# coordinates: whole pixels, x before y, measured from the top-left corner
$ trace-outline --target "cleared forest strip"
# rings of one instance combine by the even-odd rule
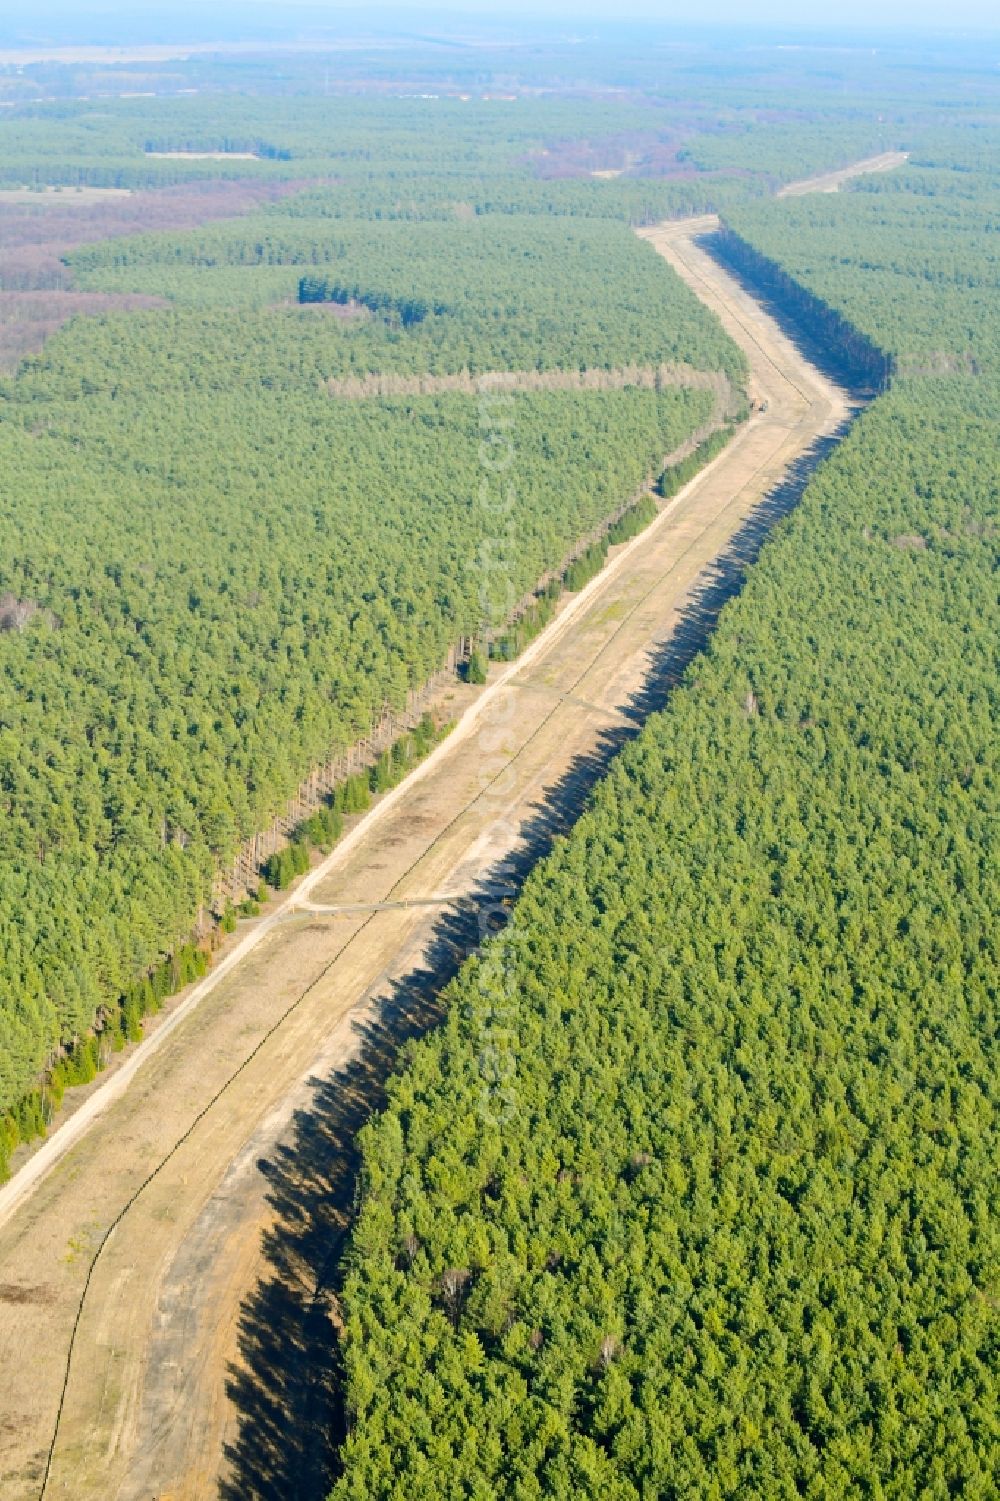
[[[44,1153],[57,1146],[99,1148],[106,1166],[105,1130],[114,1142],[114,1170],[110,1175],[101,1170],[97,1198],[118,1206],[107,1231],[117,1241],[152,1182],[161,1183],[191,1145],[198,1152],[198,1174],[190,1176],[186,1165],[179,1165],[183,1199],[210,1187],[210,1175],[218,1168],[224,1174],[230,1158],[218,1163],[212,1150],[204,1154],[200,1136],[204,1124],[215,1141],[215,1122],[244,1112],[242,1089],[237,1097],[230,1089],[240,1081],[251,1082],[253,1100],[251,1129],[258,1119],[258,1107],[273,1112],[272,1085],[281,1078],[289,1089],[301,1068],[307,1074],[323,1025],[311,1007],[315,999],[332,1025],[345,1016],[344,1004],[364,1003],[369,985],[408,941],[421,908],[393,904],[365,921],[379,920],[386,931],[367,930],[364,948],[352,948],[351,965],[361,964],[356,980],[346,980],[347,997],[340,994],[346,978],[338,971],[330,980],[335,983],[336,1003],[332,1005],[326,984],[314,994],[308,981],[320,949],[315,923],[302,931],[283,921],[336,870],[344,869],[344,879],[363,894],[365,881],[382,879],[386,850],[391,852],[392,865],[407,859],[420,887],[427,855],[442,863],[445,886],[473,881],[479,870],[465,873],[471,832],[458,825],[461,811],[479,804],[477,816],[492,822],[494,808],[482,802],[480,722],[486,720],[492,738],[515,716],[517,743],[526,736],[540,760],[526,789],[517,788],[518,817],[534,806],[556,759],[573,758],[577,744],[589,747],[593,730],[603,738],[607,720],[562,700],[550,708],[545,695],[531,695],[532,708],[524,709],[511,701],[515,680],[537,661],[544,678],[545,664],[558,651],[574,683],[580,675],[579,646],[575,644],[575,627],[594,613],[598,630],[618,630],[604,608],[609,591],[620,578],[627,585],[633,569],[651,570],[655,581],[665,581],[668,559],[678,551],[663,523],[678,514],[679,537],[703,537],[704,525],[681,520],[691,485],[666,505],[657,523],[625,545],[607,568],[571,599],[545,632],[476,699],[451,736],[398,787],[379,803],[334,851],[269,915],[252,926],[239,946],[186,998],[143,1055],[137,1054],[120,1074],[112,1076],[87,1106],[40,1150]],[[6,1345],[9,1315],[15,1321],[58,1320],[48,1353],[56,1355],[71,1326],[61,1317],[57,1283],[77,1284],[106,1221],[104,1203],[99,1208],[89,1188],[85,1221],[78,1232],[70,1228],[67,1256],[45,1256],[45,1301],[29,1299],[8,1304],[0,1296],[0,1345]],[[81,1166],[75,1150],[66,1161],[46,1164],[57,1169],[51,1174],[39,1174],[39,1183],[29,1183],[36,1160],[0,1192],[0,1211],[15,1209],[14,1199],[26,1198],[41,1183],[41,1199],[36,1198],[20,1225],[8,1225],[15,1242],[35,1245],[38,1233],[48,1243],[50,1229],[39,1230],[37,1215],[48,1223],[52,1211],[63,1226],[76,1219],[75,1192],[66,1195],[66,1172],[75,1184]],[[261,1039],[234,1073],[225,1073],[218,1094],[199,1105],[194,1097],[211,1088],[219,1065],[241,1053],[258,1025],[265,1029]],[[17,1410],[27,1417],[25,1399],[45,1405],[59,1394],[34,1378],[28,1393],[15,1393]],[[143,1122],[148,1118],[154,1137],[163,1137],[184,1120],[191,1123],[171,1150],[168,1136],[162,1149],[154,1144]],[[119,1415],[128,1425],[133,1421],[137,1390],[132,1384],[119,1392],[125,1406]],[[232,985],[256,987],[257,979],[265,979],[263,987],[249,1005],[233,999]],[[40,1433],[30,1418],[16,1445],[33,1448],[36,1463]],[[433,815],[414,814],[413,807],[425,800],[422,784],[433,779]],[[8,1255],[7,1230],[0,1231],[0,1255],[7,1269],[15,1276],[16,1252]],[[102,1445],[84,1444],[87,1467],[104,1463]],[[86,1389],[102,1402],[108,1392],[105,1376],[93,1384],[85,1376]],[[136,1169],[140,1179],[124,1205],[118,1197]],[[271,1085],[261,1094],[257,1065],[264,1062]],[[0,1452],[0,1482],[11,1475],[10,1457]],[[137,1129],[123,1135],[117,1113],[122,1109]],[[643,632],[636,668],[647,667],[647,639]],[[648,559],[652,533],[663,534],[656,559]],[[336,957],[343,945],[342,928],[330,933]],[[491,847],[472,851],[477,865],[491,858]],[[718,456],[698,478],[717,472],[727,453]],[[724,510],[733,500],[728,486],[717,487]],[[167,1077],[153,1064],[153,1054],[163,1052]],[[174,1075],[177,1064],[192,1070],[183,1083]],[[346,919],[348,945],[359,931]],[[56,1244],[66,1247],[63,1228],[55,1229]],[[145,1340],[147,1331],[141,1315],[135,1327]],[[510,820],[509,831],[516,838],[519,818]],[[282,1061],[276,1072],[272,1055],[275,1046]],[[108,1346],[115,1364],[123,1350]],[[130,1279],[126,1302],[139,1285]],[[539,720],[545,729],[545,740],[537,740]],[[93,1131],[97,1112],[108,1115]],[[374,873],[357,878],[355,866]],[[275,1021],[273,1008],[289,1005]],[[325,976],[333,961],[325,960],[320,973]],[[81,1478],[79,1494],[91,1494]],[[305,945],[294,955],[287,944]],[[299,1002],[308,994],[310,1005],[307,1010]],[[440,841],[440,825],[451,837]],[[117,1397],[110,1397],[108,1411],[116,1407]],[[189,1496],[207,1493],[198,1485]],[[99,1486],[102,1497],[115,1491]],[[441,891],[437,879],[430,883],[435,892]],[[635,652],[635,639],[623,643]],[[218,993],[204,1006],[210,990]]]
[[[141,1193],[99,1262],[81,1322],[81,1370],[74,1366],[56,1468],[79,1457],[88,1474],[76,1473],[69,1487],[79,1496],[118,1494],[112,1475],[128,1472],[139,1494],[162,1493],[175,1473],[180,1479],[170,1494],[196,1497],[215,1492],[219,1435],[233,1429],[223,1378],[234,1349],[235,1308],[254,1268],[263,1197],[238,1198],[240,1162],[252,1173],[261,1150],[260,1123],[285,1107],[320,1055],[333,1065],[351,1055],[352,1025],[379,975],[405,961],[408,938],[419,945],[420,932],[398,928],[407,909],[383,910],[339,967],[254,1056],[254,1061],[198,1113],[220,1069],[231,1068],[251,1044],[258,1006],[263,1026],[306,984],[321,943],[315,928],[297,938],[294,951],[278,933],[198,1014],[72,1155],[3,1231],[0,1249],[13,1295],[0,1298],[0,1335],[11,1380],[8,1429],[0,1446],[0,1479],[28,1495],[51,1430],[54,1370],[61,1381],[69,1330],[79,1304],[80,1280],[99,1238],[139,1184]],[[709,266],[695,267],[684,246],[685,279],[744,333],[757,387],[771,404],[670,509],[707,562],[725,545],[728,514],[704,528],[697,497],[723,486],[734,513],[747,514],[818,434],[836,425],[837,405],[812,382],[808,366],[725,281],[711,287]],[[464,821],[480,790],[481,759],[463,771],[455,743],[438,760],[445,784],[436,797],[429,775],[412,778],[398,817],[385,818],[332,888],[318,893],[334,906],[348,893],[363,900],[390,878],[374,874],[401,844],[430,840],[412,896],[448,891],[452,869],[459,889],[491,855],[493,846]],[[602,736],[605,727],[582,725],[564,716],[549,722],[535,746],[541,768],[513,807],[537,808],[566,764],[587,750],[587,730]],[[594,589],[594,618],[565,633],[564,653],[575,654],[569,684],[578,683],[581,637],[619,618],[616,597]],[[180,1344],[181,1369],[150,1360],[150,1340],[172,1331],[177,1313],[188,1313],[192,1338]],[[201,1243],[203,1276],[181,1287],[181,1303],[170,1306],[164,1272]],[[531,733],[523,708],[495,726],[495,742],[507,756]],[[622,643],[604,655],[609,703],[627,700]],[[170,1411],[145,1410],[157,1367],[170,1389]],[[686,544],[671,531],[660,530],[659,562],[677,559]],[[232,1227],[192,1220],[224,1200],[231,1204]],[[659,598],[651,628],[659,642],[677,621]],[[434,835],[431,823],[443,804],[452,816],[450,842]],[[545,687],[558,683],[554,658],[533,651]],[[634,566],[653,561],[653,537],[647,532],[632,550]],[[142,1490],[139,1459],[154,1466],[155,1484]],[[167,1164],[147,1190],[140,1184],[155,1163]],[[189,1465],[202,1459],[208,1464],[196,1485]],[[425,788],[424,802],[415,808],[412,793],[417,781]],[[518,694],[523,704],[545,702],[543,693]],[[236,1242],[249,1253],[242,1261],[227,1254]],[[30,1368],[12,1352],[37,1351]],[[87,1408],[89,1395],[101,1403],[97,1419]],[[184,1131],[184,1154],[168,1150]],[[466,780],[475,795],[465,809]],[[684,579],[671,585],[680,600]],[[465,862],[451,864],[460,846]]]
[[[706,390],[714,393],[720,404],[731,404],[736,395],[731,383],[722,372],[703,371],[684,364],[629,365],[611,369],[490,371],[476,374],[467,370],[444,374],[407,375],[388,372],[346,377],[331,377],[323,384],[331,396],[352,400],[448,394],[478,395],[493,390],[523,392],[620,390],[624,389],[657,390],[673,387]]]
[[[429,679],[409,693],[405,706],[384,705],[364,736],[350,744],[331,747],[328,758],[315,765],[273,817],[240,845],[232,861],[216,870],[210,903],[200,910],[185,940],[193,945],[219,945],[222,935],[217,919],[244,899],[256,897],[267,860],[299,836],[309,815],[328,807],[331,795],[357,774],[365,774],[415,728],[425,712],[434,712],[455,685],[459,671],[473,648],[487,649],[491,641],[517,625],[550,585],[562,581],[565,592],[573,592],[564,577],[575,561],[604,540],[617,523],[653,491],[656,474],[676,466],[727,424],[727,414],[742,398],[724,377],[710,385],[716,396],[710,415],[649,472],[645,481],[597,525],[581,536],[554,567],[546,571],[513,607],[499,627],[454,640],[442,665]],[[100,1087],[70,1091],[48,1118],[47,1136],[22,1146],[13,1163],[14,1177],[30,1179],[59,1155],[64,1130],[72,1122],[70,1139],[95,1107],[94,1097],[101,1095]],[[121,1057],[105,1050],[97,1064],[100,1073],[111,1063],[112,1076],[128,1077],[154,1038],[174,1025],[174,1006],[147,1031],[147,1038]],[[224,969],[231,961],[228,944],[216,963]],[[0,1220],[6,1197],[0,1188]]]
[[[256,890],[266,857],[283,847],[308,815],[326,804],[330,792],[349,777],[372,767],[378,756],[414,727],[424,711],[435,707],[458,681],[456,673],[472,641],[468,637],[453,644],[444,666],[411,695],[405,707],[397,713],[387,704],[365,738],[335,751],[324,765],[315,767],[268,826],[243,843],[231,865],[217,873],[212,905],[220,911]],[[129,1054],[118,1061],[105,1082],[87,1094],[82,1103],[70,1092],[55,1118],[47,1135],[18,1166],[10,1183],[0,1187],[0,1225],[15,1204],[59,1159],[111,1100],[121,1092],[148,1055],[162,1044],[187,1013],[245,955],[262,934],[256,927],[233,949],[225,952],[201,982],[190,988],[178,1007],[170,1009]],[[484,635],[483,641],[516,623],[552,578],[558,578],[644,496],[652,493],[652,478],[601,523],[578,540],[557,566],[537,580],[534,590],[517,602],[499,631]],[[693,453],[706,439],[724,426],[729,384],[723,376],[719,398],[710,417],[661,460],[665,471]],[[356,841],[363,829],[398,792],[399,787],[375,805],[371,813],[336,845],[332,856],[320,863],[319,870]],[[567,622],[596,584],[597,579],[575,594],[564,590],[559,621]],[[294,906],[317,876],[315,869],[292,897],[281,903],[273,917],[279,920],[290,902]],[[537,642],[504,672],[505,678],[530,659]],[[204,929],[202,919],[191,937],[197,939]],[[475,702],[465,716],[474,719],[478,710]]]
[[[910,153],[903,151],[888,151],[839,169],[785,185],[775,194],[778,198],[802,196],[812,193],[828,193],[838,191],[844,182],[861,175],[889,170],[905,164]]]
[[[223,1443],[233,1432],[234,1414],[226,1384],[236,1352],[240,1302],[254,1282],[260,1229],[270,1218],[259,1162],[270,1158],[290,1112],[316,1067],[341,1064],[358,1044],[354,1027],[387,975],[408,974],[426,965],[436,917],[415,906],[385,908],[384,903],[472,894],[527,836],[539,815],[607,741],[607,708],[640,702],[651,660],[686,630],[685,604],[704,567],[724,551],[734,532],[822,435],[838,429],[847,404],[717,267],[707,290],[684,253],[686,277],[731,322],[750,358],[754,383],[769,405],[562,612],[519,661],[501,673],[456,730],[282,906],[290,910],[310,896],[320,905],[384,904],[366,917],[277,926],[266,918],[241,940],[243,956],[140,1071],[0,1233],[0,1253],[12,1282],[38,1294],[0,1304],[0,1336],[14,1380],[9,1408],[14,1421],[0,1455],[0,1477],[27,1495],[51,1436],[75,1318],[79,1329],[52,1466],[53,1495],[69,1480],[76,1496],[202,1496],[215,1491]],[[9,1352],[29,1346],[39,1353],[29,1373]],[[547,692],[520,692],[524,678]]]

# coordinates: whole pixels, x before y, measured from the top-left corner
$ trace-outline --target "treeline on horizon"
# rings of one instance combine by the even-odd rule
[[[1000,152],[995,132],[968,130],[927,148],[900,179],[872,177],[849,194],[740,210],[738,233],[895,359],[893,382],[818,471],[670,702],[620,757],[574,830],[530,876],[507,929],[470,960],[446,994],[446,1022],[411,1051],[382,1115],[364,1130],[361,1202],[342,1291],[346,1434],[333,1498],[596,1497],[992,1497],[1000,1471],[997,995],[1000,898],[996,860],[1000,386],[994,352],[1000,305],[990,227]]]
[[[451,215],[456,204],[471,204],[480,212],[512,211],[519,212],[593,212],[602,217],[691,213],[726,198],[766,193],[782,182],[841,165],[902,143],[913,107],[881,120],[863,92],[790,97],[784,121],[751,88],[733,89],[707,67],[685,99],[672,88],[676,61],[664,55],[658,88],[618,90],[619,99],[551,90],[542,98],[528,89],[505,99],[483,81],[464,99],[448,88],[438,96],[417,97],[403,86],[378,97],[322,95],[322,77],[294,98],[269,94],[254,77],[252,60],[229,62],[239,90],[222,97],[212,85],[187,97],[115,98],[12,100],[3,120],[0,187],[90,187],[134,190],[222,180],[335,182],[340,192],[328,210],[343,217]],[[691,68],[679,75],[691,90]]]

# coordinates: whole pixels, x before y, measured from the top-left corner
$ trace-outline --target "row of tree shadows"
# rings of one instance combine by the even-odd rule
[[[797,350],[826,377],[847,391],[854,401],[865,405],[884,389],[890,375],[874,376],[860,365],[844,347],[810,326],[809,319],[782,299],[780,287],[754,279],[752,272],[729,255],[724,234],[713,232],[699,237],[696,242],[723,267],[727,272],[781,328]],[[842,319],[843,327],[851,331],[873,362],[885,362],[889,358],[866,337]],[[826,306],[818,297],[808,299],[814,304],[817,316],[828,313]],[[763,255],[760,259],[764,266],[773,264]],[[782,274],[782,267],[772,266],[775,273]]]
[[[358,1048],[353,1060],[327,1077],[311,1079],[311,1104],[296,1114],[285,1143],[258,1166],[266,1178],[275,1226],[264,1234],[265,1274],[244,1301],[239,1320],[239,1361],[231,1366],[226,1389],[238,1415],[236,1435],[225,1451],[227,1474],[218,1487],[221,1501],[324,1501],[338,1473],[338,1453],[347,1431],[344,1370],[339,1346],[339,1298],[358,1181],[357,1132],[385,1102],[386,1084],[406,1043],[430,1030],[442,1018],[441,991],[479,942],[481,909],[496,907],[496,890],[487,876],[469,903],[440,917],[421,963],[389,987],[379,1003],[377,1020],[358,1027]],[[503,864],[504,895],[515,896],[528,872],[578,817],[592,787],[605,775],[612,760],[655,711],[662,709],[687,666],[705,645],[724,604],[738,592],[768,533],[797,503],[810,475],[843,435],[844,430],[815,442],[740,528],[723,554],[702,574],[671,638],[651,654],[643,685],[626,706],[623,724],[605,732],[593,753],[578,758],[535,807],[518,850]],[[785,326],[788,333],[816,356],[802,331]]]

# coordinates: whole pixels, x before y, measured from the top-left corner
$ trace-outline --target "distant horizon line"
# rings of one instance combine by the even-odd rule
[[[532,44],[569,45],[609,40],[609,33],[654,32],[667,44],[698,46],[728,40],[741,46],[780,47],[790,45],[823,49],[879,40],[902,47],[931,38],[957,42],[1000,37],[1000,21],[978,18],[941,23],[932,17],[891,20],[862,16],[826,25],[768,16],[750,25],[743,17],[707,17],[692,21],[641,14],[618,15],[529,7],[528,0],[513,0],[525,9],[435,10],[398,0],[378,17],[362,7],[332,11],[326,0],[293,0],[286,6],[273,0],[242,0],[242,4],[195,5],[192,0],[158,11],[155,3],[135,27],[134,11],[123,1],[89,9],[90,33],[74,24],[74,11],[42,2],[28,26],[0,26],[0,59],[16,54],[20,60],[55,60],[66,52],[152,54],[253,49],[284,51],[316,47],[380,45],[396,42],[475,46]],[[103,29],[119,14],[128,25],[127,39],[111,38]],[[207,32],[205,11],[217,11],[221,34]],[[180,29],[195,11],[198,17],[191,35]],[[60,35],[45,35],[46,24],[59,23]]]

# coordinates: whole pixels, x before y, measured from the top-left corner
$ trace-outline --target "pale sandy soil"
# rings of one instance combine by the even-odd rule
[[[144,153],[148,158],[186,160],[260,160],[259,154],[251,152],[199,151],[147,151]]]
[[[75,205],[131,196],[131,189],[45,185],[41,190],[27,187],[0,189],[0,203],[54,204],[65,207],[67,203]]]
[[[908,158],[908,152],[892,151],[875,156],[841,169],[787,185],[779,190],[776,196],[780,198],[804,195],[814,193],[830,193],[839,191],[843,183],[853,178],[869,173],[880,172],[893,169],[904,164]]]

